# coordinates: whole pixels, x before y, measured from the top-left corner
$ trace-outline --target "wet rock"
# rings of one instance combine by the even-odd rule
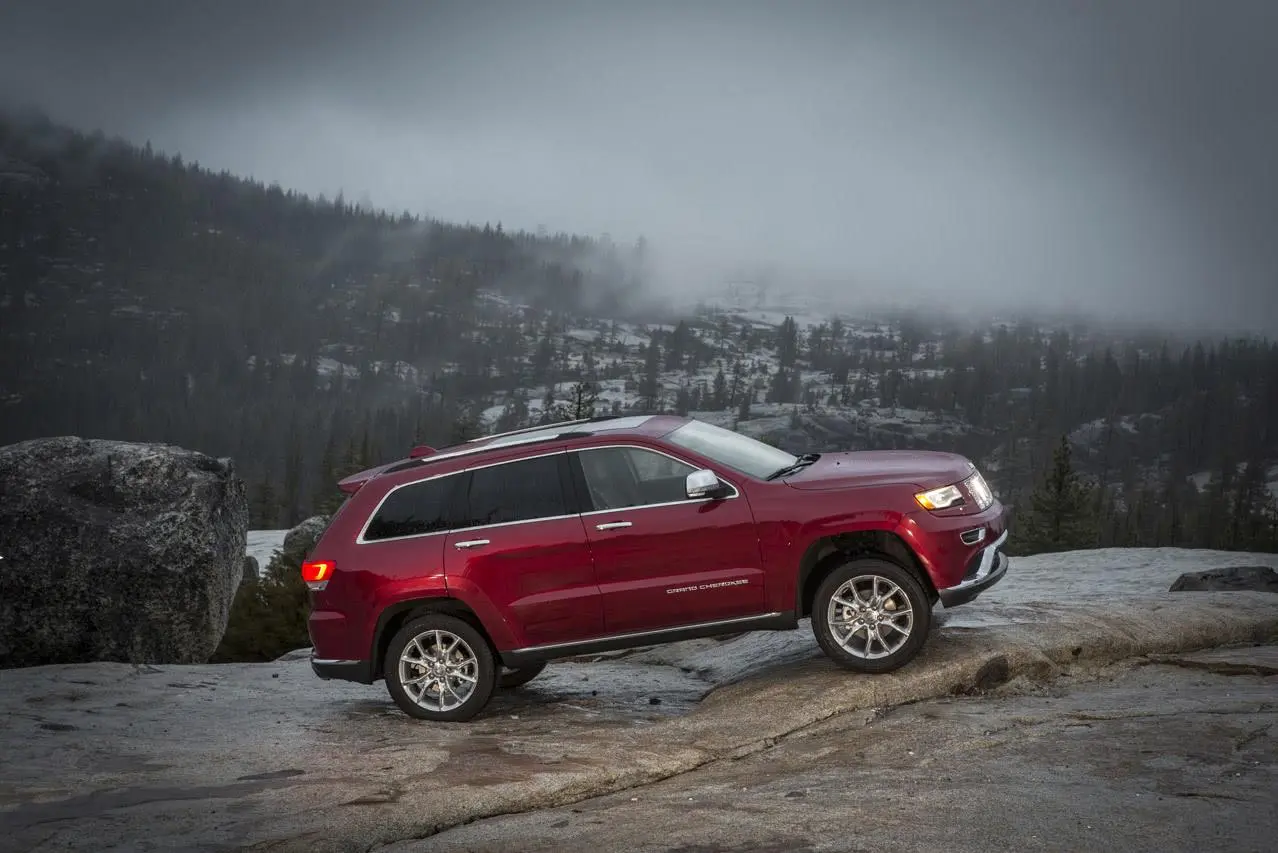
[[[236,589],[243,578],[248,509],[244,484],[235,474],[231,462],[173,446],[60,437],[33,440],[0,448],[0,586],[0,666],[9,667],[95,661],[146,663],[201,663],[208,660],[223,635]]]
[[[1235,567],[1218,568],[1181,574],[1171,585],[1170,591],[1256,591],[1278,592],[1278,573],[1268,566],[1239,566]]]
[[[286,535],[283,542],[283,550],[289,553],[300,553],[303,557],[309,553],[327,527],[329,520],[328,516],[313,516],[303,521],[291,529]]]
[[[1006,656],[999,655],[982,664],[969,683],[957,686],[954,690],[955,695],[974,695],[989,691],[1009,681],[1012,675],[1010,662]]]

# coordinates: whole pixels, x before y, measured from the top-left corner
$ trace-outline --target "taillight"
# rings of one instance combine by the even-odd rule
[[[335,563],[331,561],[304,561],[301,567],[301,572],[303,580],[312,591],[319,591],[325,588],[335,569]]]

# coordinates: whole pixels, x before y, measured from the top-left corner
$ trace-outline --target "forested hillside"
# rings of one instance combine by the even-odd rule
[[[416,441],[438,445],[487,431],[591,411],[686,411],[796,450],[916,446],[959,450],[976,459],[1006,501],[1033,515],[1037,549],[1122,544],[1278,549],[1273,493],[1278,484],[1278,345],[1258,340],[1186,340],[1008,318],[974,325],[913,316],[869,316],[859,308],[804,300],[802,281],[764,292],[710,281],[697,308],[662,305],[645,243],[507,231],[498,225],[460,226],[372,210],[215,173],[151,150],[61,128],[37,117],[8,117],[0,128],[0,444],[53,433],[170,442],[233,458],[255,490],[255,525],[287,525],[332,502],[334,476],[359,465],[400,456]]]

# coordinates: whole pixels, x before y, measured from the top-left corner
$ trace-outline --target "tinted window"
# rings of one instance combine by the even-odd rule
[[[392,491],[381,505],[364,535],[365,540],[369,541],[448,530],[448,512],[450,498],[458,483],[458,477],[450,476],[407,485]]]
[[[686,476],[696,469],[665,455],[638,448],[615,448],[580,451],[578,455],[593,508],[597,510],[622,508],[686,500]]]
[[[568,512],[560,477],[560,453],[477,469],[472,472],[464,526],[487,525],[566,515]]]

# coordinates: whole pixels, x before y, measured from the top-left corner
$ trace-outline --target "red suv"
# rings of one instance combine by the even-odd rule
[[[807,615],[823,652],[845,668],[870,674],[891,671],[911,661],[928,637],[933,604],[961,605],[999,581],[1007,570],[1005,512],[971,462],[962,456],[938,452],[890,451],[792,454],[731,431],[692,419],[653,414],[574,421],[491,436],[439,451],[417,447],[408,459],[352,475],[339,485],[349,496],[301,569],[314,597],[309,626],[316,675],[369,683],[383,677],[398,707],[417,719],[468,720],[486,706],[496,686],[516,686],[534,678],[553,658],[757,629],[792,629]]]

